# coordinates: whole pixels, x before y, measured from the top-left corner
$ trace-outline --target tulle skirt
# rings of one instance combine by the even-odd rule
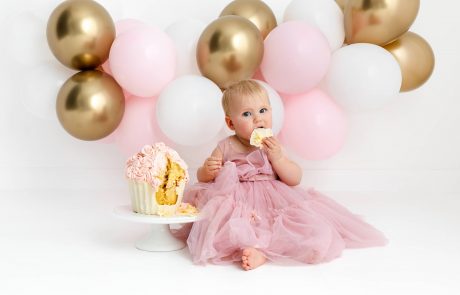
[[[250,247],[258,249],[270,260],[279,262],[294,261],[312,264],[330,261],[340,255],[344,248],[353,248],[379,246],[386,244],[386,239],[382,233],[328,197],[312,189],[306,190],[299,187],[291,187],[277,180],[240,181],[234,163],[227,162],[213,183],[197,183],[186,190],[184,201],[192,203],[201,210],[201,220],[194,223],[191,228],[184,228],[175,233],[176,236],[186,240],[194,263],[200,264],[211,263],[218,264],[231,263],[241,260],[241,250]]]

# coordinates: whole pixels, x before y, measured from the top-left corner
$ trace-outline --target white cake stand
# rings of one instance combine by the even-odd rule
[[[169,227],[170,224],[180,224],[193,222],[198,220],[198,216],[181,216],[163,217],[152,215],[146,215],[133,212],[130,205],[125,205],[114,208],[114,213],[117,217],[134,222],[144,223],[148,223],[152,225],[150,233],[135,244],[136,248],[141,250],[154,252],[165,251],[172,251],[179,250],[185,247],[185,243],[175,238],[171,233]]]

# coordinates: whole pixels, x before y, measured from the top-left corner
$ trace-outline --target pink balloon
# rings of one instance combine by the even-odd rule
[[[116,131],[115,142],[118,148],[120,149],[124,156],[128,157],[139,151],[144,145],[153,143],[159,141],[164,141],[164,136],[156,125],[154,106],[155,108],[156,98],[150,98],[130,97],[126,103],[124,115],[122,120]]]
[[[262,74],[260,67],[259,67],[254,74],[252,78],[253,79],[262,81],[266,81],[265,80]]]
[[[95,142],[103,144],[112,144],[116,143],[117,134],[120,127],[118,126],[112,133],[105,137],[101,139],[95,141]],[[126,101],[132,97],[132,95],[123,90],[125,101],[125,107],[127,103]]]
[[[148,28],[148,24],[147,26],[144,22],[134,19],[124,19],[116,22],[115,25],[116,32],[116,36],[118,36],[132,29],[137,29]]]
[[[146,24],[138,20],[134,19],[122,19],[124,20],[120,20],[115,23],[116,36],[118,36],[123,33],[130,30],[135,29],[146,28],[147,26]],[[102,70],[103,68],[104,72],[112,76],[112,72],[110,68],[110,64],[108,58],[102,65]]]
[[[114,76],[113,75],[110,69],[110,65],[108,61],[108,59],[102,66],[104,72],[112,76]],[[130,93],[125,89],[123,87],[122,90],[126,101],[129,97],[133,96],[134,95]]]
[[[301,156],[306,159],[313,160],[321,160],[330,157],[339,151],[345,142],[348,126],[345,114],[340,107],[335,104],[332,99],[319,89],[315,89],[305,94],[284,97],[285,116],[285,120],[283,128],[281,132],[280,139],[289,147],[290,147]]]
[[[107,59],[101,66],[104,72],[112,76],[113,76],[112,72],[111,72],[109,60]]]
[[[133,94],[129,93],[127,90],[123,89],[122,89],[125,99],[126,100],[130,98],[131,97],[133,97]]]
[[[115,143],[116,137],[116,130],[110,134],[103,138],[95,141],[95,142],[105,144],[111,144]]]
[[[271,86],[282,93],[293,94],[297,94],[304,93],[314,88],[321,80],[327,72],[331,57],[331,51],[327,40],[321,32],[316,28],[302,21],[289,21],[278,26],[268,35],[264,42],[264,54],[261,66],[261,70],[264,78]]]
[[[116,81],[125,89],[129,92],[137,96],[144,97],[150,97],[158,95],[165,86],[174,78],[176,63],[176,56],[174,44],[170,37],[160,29],[155,27],[138,28],[127,31],[116,37],[112,45],[109,57],[110,68]]]

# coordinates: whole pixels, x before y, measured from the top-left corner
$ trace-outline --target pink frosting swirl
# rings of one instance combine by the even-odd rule
[[[188,181],[189,177],[186,164],[176,151],[167,146],[162,141],[153,145],[145,145],[142,150],[129,158],[126,162],[126,170],[125,175],[127,179],[138,181],[144,181],[150,184],[155,188],[162,184],[158,178],[163,174],[166,169],[167,164],[169,160],[178,164],[185,172],[185,177],[184,182]]]

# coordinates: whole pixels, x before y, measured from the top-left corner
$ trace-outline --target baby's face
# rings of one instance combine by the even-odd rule
[[[272,128],[272,111],[268,97],[262,96],[252,96],[250,97],[238,97],[237,99],[233,99],[230,105],[230,118],[232,121],[235,132],[239,137],[244,139],[249,140],[252,132],[255,128]]]

